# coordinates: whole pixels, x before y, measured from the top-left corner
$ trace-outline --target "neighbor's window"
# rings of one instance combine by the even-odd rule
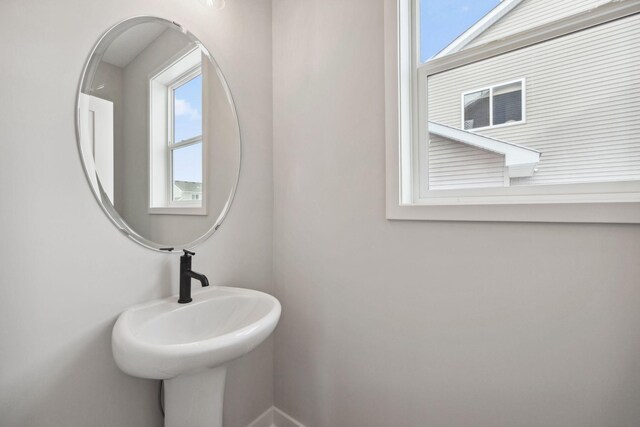
[[[400,24],[409,43],[402,45],[410,58],[404,78],[416,102],[410,110],[411,143],[401,149],[410,160],[401,167],[411,169],[410,192],[411,204],[473,204],[636,201],[640,199],[640,4],[629,0],[551,0],[398,0],[408,2],[406,18]]]
[[[150,78],[150,124],[150,161],[151,165],[150,188],[150,213],[171,214],[205,214],[204,169],[203,108],[203,77],[201,63],[201,54],[198,49],[194,49],[168,65],[161,67],[160,71]]]
[[[485,88],[464,93],[462,98],[463,110],[463,125],[464,129],[474,129],[522,122],[524,116],[523,109],[525,101],[523,87],[524,81],[519,81]]]

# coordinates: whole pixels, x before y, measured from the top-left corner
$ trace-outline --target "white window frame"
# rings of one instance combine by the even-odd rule
[[[461,122],[460,129],[470,131],[476,131],[506,127],[510,126],[526,124],[526,78],[521,78],[483,87],[479,89],[467,90],[461,93]],[[493,124],[494,114],[493,108],[494,100],[494,89],[501,87],[510,85],[520,83],[521,85],[521,115],[522,119],[518,121],[499,124]],[[466,95],[479,92],[489,90],[489,126],[465,129],[465,110],[464,99]]]
[[[168,157],[167,161],[168,167],[167,180],[168,178],[167,188],[169,192],[168,199],[168,207],[185,207],[198,208],[202,206],[204,197],[204,191],[202,199],[190,201],[186,200],[174,201],[174,181],[173,174],[174,170],[173,163],[173,152],[178,149],[201,143],[203,143],[202,147],[204,152],[204,146],[202,133],[195,137],[180,141],[174,141],[175,117],[175,99],[174,92],[176,89],[202,74],[202,70],[201,66],[196,66],[177,77],[174,81],[170,82],[167,88],[167,95],[170,102],[167,103],[168,109],[167,115],[168,133]],[[204,171],[204,153],[203,160],[202,171]]]
[[[640,0],[621,0],[502,39],[440,57],[420,65],[417,24],[418,0],[385,0],[386,148],[387,219],[434,220],[544,222],[640,223],[640,181],[542,186],[440,191],[424,194],[428,184],[425,179],[428,156],[426,142],[427,128],[427,79],[431,75],[566,35],[607,22],[640,13]]]
[[[174,143],[173,139],[174,117],[174,103],[173,90],[192,79],[202,74],[200,50],[196,47],[187,49],[176,55],[149,75],[149,116],[148,120],[149,146],[149,205],[148,210],[150,214],[173,215],[207,215],[207,205],[206,188],[207,174],[206,161],[208,148],[203,134],[187,140]],[[173,201],[173,150],[202,142],[202,196],[199,200]],[[203,98],[203,118],[205,113],[204,96]],[[204,74],[202,86],[206,85]],[[205,125],[203,121],[203,133]]]

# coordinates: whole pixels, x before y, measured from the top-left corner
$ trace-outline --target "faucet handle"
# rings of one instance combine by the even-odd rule
[[[184,256],[195,256],[195,253],[187,250],[183,248]]]

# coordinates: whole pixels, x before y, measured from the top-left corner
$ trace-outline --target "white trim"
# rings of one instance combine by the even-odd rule
[[[96,171],[90,178],[90,184],[95,192],[104,193],[113,204],[114,200],[114,104],[110,101],[80,92],[79,97],[79,114],[82,133],[85,137],[79,142],[83,148],[83,159],[86,165]]]
[[[464,130],[471,130],[475,131],[505,127],[509,126],[526,124],[526,78],[517,79],[490,85],[478,89],[466,90],[461,93],[461,123],[460,128]],[[494,124],[494,89],[501,87],[510,85],[520,83],[521,85],[521,120],[512,122],[498,124]],[[489,90],[489,125],[470,129],[465,129],[465,96],[474,93],[480,92]]]
[[[409,82],[413,74],[410,68],[408,54],[411,45],[404,28],[398,25],[399,21],[407,19],[404,15],[411,2],[403,0],[384,0],[383,6],[384,10],[385,86],[385,167],[386,207],[387,217],[391,216],[398,207],[411,202],[411,169],[403,166],[411,163],[404,157],[411,154],[410,133],[411,119],[406,116],[412,114],[405,99],[411,95],[411,86]]]
[[[412,121],[411,128],[412,130],[410,148],[404,147],[405,150],[410,150],[411,162],[409,166],[403,165],[403,169],[407,167],[412,168],[411,175],[413,179],[409,203],[421,196],[421,189],[429,187],[428,179],[419,172],[428,168],[429,158],[428,160],[429,151],[426,145],[415,145],[411,143],[417,139],[421,139],[421,135],[428,135],[428,109],[425,100],[428,93],[428,76],[414,71],[420,67],[420,37],[419,32],[420,0],[412,0],[410,6],[413,16],[408,19],[412,25],[408,25],[411,36],[408,52],[401,53],[408,56],[411,65],[409,80],[411,84],[410,90],[412,97],[412,110],[409,116]],[[407,78],[404,74],[401,78]]]
[[[274,406],[273,405],[247,426],[248,427],[305,427],[303,424]]]
[[[206,215],[206,213],[203,213],[203,208],[199,205],[186,206],[180,205],[181,206],[172,205],[174,206],[160,207],[153,207],[148,209],[148,214],[155,215],[178,215],[201,216]]]
[[[202,142],[202,135],[197,135],[197,136],[184,140],[174,144],[170,144],[170,145],[172,149],[176,149],[193,145],[197,144]]]
[[[428,129],[430,133],[452,140],[505,156],[505,165],[508,170],[508,176],[511,178],[533,176],[535,168],[540,160],[541,154],[539,151],[475,133],[430,121]]]
[[[305,427],[304,425],[276,407],[274,407],[274,427]]]
[[[520,4],[524,0],[504,0],[466,31],[438,53],[431,59],[439,58],[461,50],[484,32],[508,13]]]
[[[273,419],[274,407],[272,406],[265,411],[246,427],[274,427]]]

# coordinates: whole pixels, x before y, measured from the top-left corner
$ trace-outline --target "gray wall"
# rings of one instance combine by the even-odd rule
[[[274,104],[275,270],[277,296],[283,304],[283,316],[276,333],[276,405],[310,427],[460,427],[533,426],[630,427],[640,423],[640,226],[604,225],[416,222],[385,220],[383,0],[273,0]]]
[[[4,196],[0,206],[1,247],[0,258],[0,426],[109,426],[159,426],[161,421],[156,401],[157,382],[130,378],[118,370],[111,355],[110,331],[118,314],[130,305],[177,292],[178,257],[156,253],[135,244],[119,234],[97,205],[82,170],[75,140],[74,113],[77,86],[84,62],[96,39],[111,25],[129,16],[151,14],[173,19],[193,31],[210,48],[227,77],[237,105],[244,139],[244,162],[237,199],[223,228],[197,249],[194,268],[208,275],[212,283],[249,287],[273,293],[272,281],[271,10],[270,1],[230,0],[223,12],[207,8],[197,1],[147,0],[80,1],[76,0],[44,1],[3,0],[0,4],[0,82],[3,100],[0,104],[0,187]],[[271,340],[246,357],[233,363],[228,373],[225,412],[225,427],[244,427],[273,403],[273,344]]]

